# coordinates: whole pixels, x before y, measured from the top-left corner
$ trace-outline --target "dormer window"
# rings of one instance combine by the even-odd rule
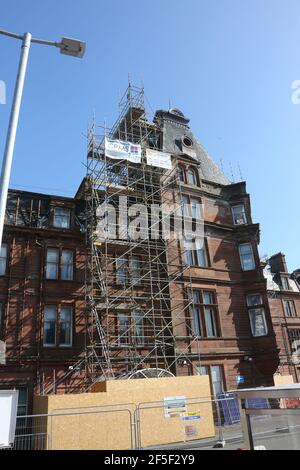
[[[61,208],[59,207],[55,207],[54,210],[54,214],[53,225],[56,229],[57,228],[69,229],[70,227],[71,212],[70,209]]]
[[[197,186],[198,182],[197,181],[197,177],[196,172],[194,168],[190,167],[187,172],[187,183],[190,185]]]
[[[286,276],[281,276],[281,282],[283,291],[284,290],[290,290],[290,286],[288,277]]]
[[[233,220],[235,225],[242,225],[247,224],[247,219],[244,205],[242,204],[234,206],[233,205],[232,210]]]

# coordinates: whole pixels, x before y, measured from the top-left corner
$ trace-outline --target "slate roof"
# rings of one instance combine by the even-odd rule
[[[200,162],[200,175],[203,179],[223,185],[229,185],[231,183],[221,170],[215,163],[212,158],[202,145],[198,141],[188,125],[189,121],[180,110],[174,109],[167,110],[169,111],[160,110],[155,113],[154,121],[159,124],[163,131],[163,140],[162,151],[168,152],[173,154],[184,153],[185,149],[182,143],[182,138],[186,136],[193,140],[193,148],[196,160]]]

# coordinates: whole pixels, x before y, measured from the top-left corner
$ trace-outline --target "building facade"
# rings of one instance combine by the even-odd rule
[[[7,207],[6,222],[0,261],[0,292],[1,338],[6,344],[6,364],[0,365],[0,387],[16,387],[21,390],[20,412],[29,411],[33,393],[74,393],[86,390],[95,380],[128,376],[147,369],[151,372],[163,370],[175,375],[209,374],[214,395],[226,389],[248,386],[270,385],[278,366],[278,350],[269,308],[266,279],[258,255],[259,225],[252,221],[250,199],[244,182],[230,183],[192,133],[188,119],[177,109],[156,111],[153,121],[146,121],[143,104],[129,100],[118,122],[109,137],[142,145],[143,159],[140,164],[108,158],[101,143],[95,143],[94,134],[89,140],[87,174],[74,199],[10,190]],[[148,213],[151,205],[173,204],[194,224],[199,217],[204,221],[204,241],[199,245],[197,232],[194,240],[176,237],[175,212],[171,210],[170,238],[163,238],[162,218],[156,224],[156,237],[133,241],[120,236],[120,224],[124,207],[120,206],[120,196],[126,197],[126,212],[134,204],[144,204]],[[117,239],[110,236],[102,240],[95,236],[98,222],[98,203],[111,203],[116,209]],[[169,155],[172,167],[167,170],[149,165],[144,161],[146,149]],[[154,227],[148,224],[148,232]]]
[[[298,355],[300,348],[300,270],[289,273],[284,254],[280,252],[270,258],[265,268],[265,276],[267,280],[267,285],[268,295],[274,331],[276,335],[276,341],[279,348],[279,358],[280,362],[278,372],[283,375],[287,374],[291,374],[296,382],[300,382],[300,361]]]
[[[6,344],[6,364],[0,367],[0,388],[19,388],[23,414],[30,409],[33,393],[45,393],[62,371],[64,372],[77,361],[84,348],[85,325],[84,320],[84,297],[85,241],[81,219],[83,209],[78,202],[72,199],[19,191],[10,191],[7,206],[5,229],[1,253],[0,274],[0,286],[1,338]],[[62,390],[68,390],[68,381]]]

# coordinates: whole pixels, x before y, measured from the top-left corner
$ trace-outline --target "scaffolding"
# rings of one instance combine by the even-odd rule
[[[121,100],[119,118],[112,129],[96,127],[94,121],[88,132],[87,171],[85,184],[87,261],[86,268],[86,381],[89,385],[97,381],[135,376],[139,370],[164,371],[176,374],[176,364],[181,360],[192,365],[192,344],[197,340],[190,311],[193,302],[191,269],[183,260],[182,246],[177,238],[164,239],[161,219],[152,225],[148,222],[147,235],[135,240],[121,236],[119,223],[123,210],[127,211],[134,204],[142,204],[150,215],[151,207],[160,206],[166,201],[181,203],[181,187],[175,163],[171,171],[147,165],[145,158],[138,165],[127,160],[110,159],[105,152],[104,138],[118,139],[141,145],[143,155],[146,149],[161,150],[162,133],[157,123],[147,120],[144,102],[144,90],[130,85]],[[117,215],[115,227],[110,226],[105,237],[99,239],[97,225],[99,220],[97,211],[101,203],[103,208],[114,207]],[[187,332],[180,340],[180,347],[175,333],[182,323]],[[125,200],[125,207],[120,204],[120,196]],[[154,230],[157,235],[153,238],[148,235]],[[197,349],[197,357],[200,364],[200,351]]]

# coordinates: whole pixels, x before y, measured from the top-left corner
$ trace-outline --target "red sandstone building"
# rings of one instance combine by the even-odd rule
[[[88,151],[88,172],[74,199],[10,190],[4,237],[0,261],[0,292],[1,338],[6,344],[6,364],[0,367],[0,387],[16,387],[21,390],[20,413],[30,411],[32,394],[84,391],[95,380],[128,376],[146,369],[167,371],[175,375],[209,374],[214,394],[241,386],[270,385],[278,366],[278,350],[270,314],[265,276],[258,255],[259,225],[252,221],[250,199],[244,182],[231,184],[192,133],[188,120],[179,110],[157,111],[152,122],[147,121],[142,104],[129,101],[110,137],[142,144],[143,151],[148,148],[171,155],[172,169],[167,172],[161,169],[124,162],[117,165],[104,155],[102,146],[91,140]],[[102,243],[95,239],[95,203],[101,201],[115,202],[119,194],[128,196],[128,204],[142,202],[146,204],[170,202],[189,204],[190,218],[194,222],[197,203],[202,204],[205,241],[201,248],[184,240],[173,240],[163,240],[136,242],[109,239]],[[96,177],[95,168],[101,162]],[[117,208],[119,222],[121,210]]]
[[[296,382],[300,382],[300,358],[297,353],[300,349],[300,274],[299,270],[289,273],[285,259],[284,253],[278,253],[270,258],[268,264],[265,268],[265,276],[267,280],[267,285],[268,295],[274,331],[276,335],[276,341],[279,348],[279,355],[280,363],[278,372],[282,374],[291,374]]]

